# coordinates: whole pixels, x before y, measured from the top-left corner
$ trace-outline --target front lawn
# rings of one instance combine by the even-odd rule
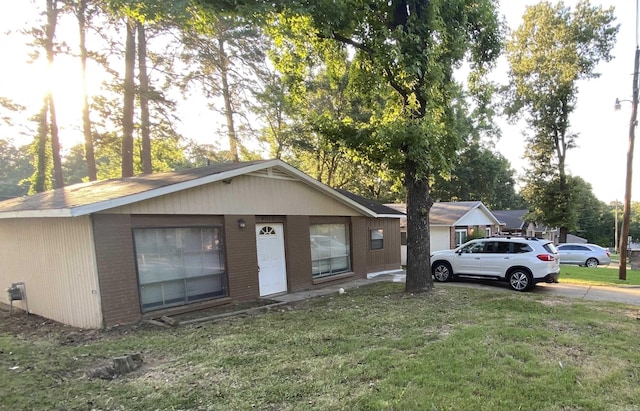
[[[619,280],[619,272],[616,266],[600,266],[596,268],[590,268],[571,265],[561,265],[560,282],[565,283],[579,284],[602,285],[614,286],[627,285],[640,285],[640,271],[630,269],[630,265],[627,266],[626,280]]]
[[[220,322],[161,329],[147,325],[98,332],[75,330],[45,323],[33,316],[3,316],[0,327],[0,408],[10,410],[431,410],[613,410],[640,409],[639,307],[512,292],[476,289],[437,284],[435,292],[419,295],[405,295],[401,283],[375,283],[359,289],[347,289],[345,293],[321,297],[253,316],[231,318]],[[89,379],[86,372],[107,363],[111,357],[140,352],[145,366],[116,380]]]

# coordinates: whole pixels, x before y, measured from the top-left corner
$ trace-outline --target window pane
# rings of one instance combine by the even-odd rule
[[[316,224],[310,226],[310,235],[312,270],[312,277],[319,277],[341,273],[350,271],[350,258],[349,233],[348,226],[344,224]]]
[[[383,249],[384,245],[383,240],[383,229],[373,229],[371,230],[370,231],[370,249],[373,250],[378,250]]]
[[[143,310],[158,309],[213,297],[226,295],[226,278],[222,243],[221,245],[222,232],[220,227],[182,227],[173,228],[134,229],[134,235],[140,288]]]

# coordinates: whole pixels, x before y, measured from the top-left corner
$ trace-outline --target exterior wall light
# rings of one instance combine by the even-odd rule
[[[244,219],[238,219],[238,225],[239,229],[244,229],[246,227],[246,223]]]

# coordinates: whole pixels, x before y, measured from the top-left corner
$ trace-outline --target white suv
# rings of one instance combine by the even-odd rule
[[[513,290],[520,291],[527,291],[539,282],[558,282],[560,270],[560,264],[558,252],[553,243],[547,240],[528,237],[497,237],[472,240],[453,250],[447,250],[437,251],[431,254],[431,265],[432,273],[436,281],[444,282],[458,276],[464,277],[501,280],[506,281]]]

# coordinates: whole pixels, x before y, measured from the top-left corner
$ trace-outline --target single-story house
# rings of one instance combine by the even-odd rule
[[[491,211],[501,224],[501,235],[523,236],[530,237],[543,238],[558,244],[559,233],[557,228],[553,228],[527,220],[526,217],[530,210],[523,209],[518,210],[497,210]]]
[[[77,327],[99,328],[137,322],[144,319],[312,288],[353,278],[366,278],[367,274],[400,270],[400,213],[330,188],[280,160],[262,160],[249,162],[220,164],[202,168],[78,184],[29,196],[0,202],[0,283],[7,287],[19,282],[25,298],[13,304],[32,313]],[[8,293],[0,293],[0,303],[13,303]]]
[[[431,251],[451,249],[463,244],[471,236],[487,236],[498,235],[500,228],[500,223],[481,201],[464,201],[460,202],[437,202],[433,204],[429,214],[430,235]],[[407,224],[405,216],[400,223],[401,231],[401,248],[402,264],[406,265],[406,236]],[[393,208],[406,214],[406,204],[385,204],[389,207]]]

